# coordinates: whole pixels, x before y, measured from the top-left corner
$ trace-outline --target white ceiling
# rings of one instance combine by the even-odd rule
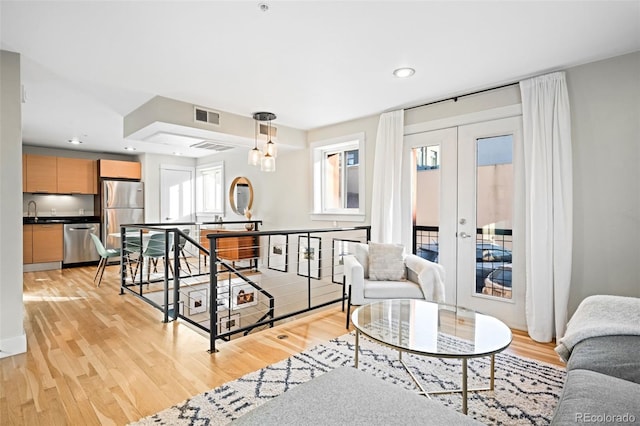
[[[25,144],[69,148],[68,140],[77,136],[85,142],[77,149],[121,153],[130,142],[123,139],[123,117],[152,97],[158,95],[249,117],[258,110],[273,111],[278,117],[274,124],[310,129],[515,81],[526,77],[640,50],[640,1],[440,1],[268,1],[269,11],[261,12],[258,1],[74,1],[1,1],[1,49],[20,52],[26,101],[23,105],[23,139]],[[393,69],[407,65],[417,69],[412,79],[398,79],[392,75]],[[167,153],[167,147],[146,144],[140,151]]]

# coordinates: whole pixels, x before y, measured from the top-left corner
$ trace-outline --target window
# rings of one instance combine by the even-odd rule
[[[314,202],[312,219],[321,220],[364,221],[364,164],[360,164],[360,159],[364,159],[364,133],[359,134],[318,142],[312,143],[311,148],[313,176]]]
[[[440,145],[434,145],[432,146],[424,146],[415,148],[416,162],[417,170],[431,170],[440,168]]]
[[[197,204],[197,214],[202,215],[211,215],[224,214],[224,169],[222,161],[217,163],[209,164],[200,166],[196,168],[197,176],[196,188],[197,194],[196,198]]]

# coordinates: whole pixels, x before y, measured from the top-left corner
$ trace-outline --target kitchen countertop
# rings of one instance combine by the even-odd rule
[[[100,216],[38,216],[37,223],[34,217],[23,217],[23,224],[48,224],[59,223],[63,224],[82,223],[100,223]]]

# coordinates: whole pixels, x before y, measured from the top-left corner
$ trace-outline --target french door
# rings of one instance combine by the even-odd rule
[[[511,117],[502,119],[469,124],[405,136],[405,148],[409,157],[413,159],[412,196],[416,254],[441,264],[446,270],[446,302],[479,311],[499,318],[514,328],[525,329],[524,298],[524,263],[517,233],[513,233],[514,223],[519,227],[520,208],[515,201],[515,182],[519,181],[519,170],[514,170],[514,157],[518,157],[521,144],[521,117]]]

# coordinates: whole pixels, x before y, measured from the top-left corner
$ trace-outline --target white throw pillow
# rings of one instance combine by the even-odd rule
[[[404,249],[403,245],[399,244],[387,244],[375,243],[369,242],[369,280],[392,281],[406,280],[406,268],[403,257]]]
[[[364,273],[364,278],[367,279],[369,278],[369,248],[367,244],[360,243],[356,243],[354,250],[354,255],[357,261],[362,265]]]

